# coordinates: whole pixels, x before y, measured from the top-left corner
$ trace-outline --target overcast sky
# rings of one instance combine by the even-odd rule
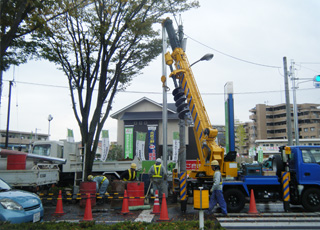
[[[320,1],[316,0],[208,0],[200,0],[200,8],[192,10],[181,15],[185,34],[188,39],[186,53],[191,64],[207,53],[214,53],[214,58],[208,62],[201,62],[193,66],[193,71],[206,108],[213,125],[224,125],[224,86],[228,81],[233,82],[234,89],[235,117],[242,122],[249,121],[250,111],[257,104],[264,104],[272,105],[285,103],[283,68],[283,57],[286,56],[288,61],[288,69],[291,65],[291,61],[295,61],[295,71],[296,77],[300,78],[297,99],[297,103],[320,103],[320,89],[314,89],[312,81],[303,83],[305,78],[313,78],[316,74],[320,74],[320,13]],[[12,130],[47,134],[49,125],[48,118],[50,113],[53,117],[50,126],[51,140],[65,139],[67,134],[67,128],[73,129],[77,142],[81,139],[78,127],[74,117],[66,77],[59,71],[55,65],[44,61],[31,61],[26,64],[11,69],[4,73],[4,79],[1,109],[0,129],[6,130],[9,80],[15,79],[16,83],[12,89],[10,128]],[[162,103],[162,85],[160,78],[162,74],[161,56],[150,64],[141,75],[135,78],[125,92],[118,93],[114,101],[112,114],[126,106],[145,96],[157,102]],[[116,121],[109,117],[104,128],[110,131],[110,141],[116,141]],[[171,90],[168,95],[168,103],[173,102],[172,92],[173,84],[169,78],[168,85]],[[293,103],[292,92],[290,91],[290,102]],[[175,17],[179,22],[179,14]],[[292,85],[289,78],[290,89]],[[173,26],[177,28],[175,21]],[[171,19],[175,20],[172,14]]]

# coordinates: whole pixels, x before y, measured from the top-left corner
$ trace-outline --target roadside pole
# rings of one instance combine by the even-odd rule
[[[166,171],[168,170],[167,167],[167,83],[166,78],[167,74],[166,69],[165,55],[167,47],[166,38],[166,32],[164,26],[162,28],[162,44],[163,48],[162,55],[162,75],[161,80],[163,84],[163,105],[162,112],[163,132],[163,165]],[[166,177],[165,184],[165,193],[167,197],[168,195],[167,178]]]
[[[291,146],[293,145],[292,128],[291,113],[291,109],[289,93],[288,78],[287,64],[287,60],[286,57],[283,57],[284,73],[285,92],[286,103],[286,107],[287,127],[287,131],[288,145]]]

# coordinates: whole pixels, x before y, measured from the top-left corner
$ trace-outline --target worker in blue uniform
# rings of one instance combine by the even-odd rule
[[[98,193],[102,196],[104,196],[107,190],[108,184],[109,186],[109,181],[106,176],[101,175],[97,176],[95,176],[89,175],[88,177],[88,181],[91,181],[96,182],[96,189],[97,193]]]
[[[211,167],[214,172],[215,172],[213,178],[213,185],[210,191],[211,191],[212,195],[211,193],[209,204],[209,211],[208,209],[209,214],[212,214],[213,213],[213,209],[217,203],[218,203],[221,208],[222,212],[223,215],[227,216],[227,209],[222,190],[222,178],[219,164],[217,160],[213,160],[212,162],[211,160]]]

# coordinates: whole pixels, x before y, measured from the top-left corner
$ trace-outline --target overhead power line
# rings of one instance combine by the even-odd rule
[[[37,83],[28,82],[20,81],[15,81],[16,84],[26,84],[30,85],[47,87],[62,88],[67,89],[70,87],[66,86],[61,86],[49,84]],[[265,91],[247,92],[234,92],[234,95],[242,95],[249,94],[247,95],[257,94],[276,93],[284,92],[284,90],[268,90],[270,91]],[[120,93],[142,94],[157,94],[161,95],[163,93],[161,92],[142,91],[117,91]],[[223,91],[218,93],[200,93],[203,95],[214,95],[218,96],[220,95],[224,95]],[[310,90],[315,90],[318,88],[307,88],[303,89],[298,89],[299,91]],[[10,81],[8,80],[2,80],[8,82]],[[170,92],[167,93],[170,94]]]
[[[210,49],[223,55],[239,61],[245,62],[246,63],[255,65],[264,67],[273,68],[283,68],[279,66],[268,65],[254,62],[250,61],[240,58],[233,56],[218,50],[207,45],[189,36],[185,34],[186,36],[195,42],[196,42]]]

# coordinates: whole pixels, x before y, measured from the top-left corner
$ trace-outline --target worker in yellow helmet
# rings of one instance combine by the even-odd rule
[[[137,165],[134,163],[132,163],[130,168],[121,174],[120,179],[124,181],[133,181],[137,180],[136,173],[137,175],[136,168],[137,170]]]
[[[91,181],[96,182],[96,192],[100,194],[103,198],[104,197],[106,192],[107,192],[107,188],[109,184],[109,181],[106,176],[101,175],[95,176],[89,175],[88,177],[88,181]]]
[[[218,202],[220,207],[221,207],[222,213],[222,214],[226,216],[227,214],[227,209],[222,190],[222,178],[220,170],[219,162],[217,160],[213,160],[212,162],[211,160],[211,167],[214,172],[215,172],[213,178],[213,185],[210,191],[212,193],[210,197],[208,214],[212,214],[213,213],[213,209]]]

